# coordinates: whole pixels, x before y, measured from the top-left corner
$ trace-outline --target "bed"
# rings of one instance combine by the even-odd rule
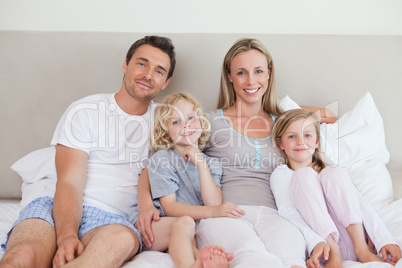
[[[356,186],[365,198],[373,204],[400,245],[402,241],[402,140],[398,137],[402,130],[399,119],[402,109],[400,102],[402,98],[402,37],[388,36],[263,35],[219,34],[165,34],[171,37],[176,46],[178,64],[171,84],[158,98],[170,93],[189,92],[199,99],[206,110],[215,109],[221,64],[225,52],[239,37],[254,37],[260,39],[268,48],[273,56],[275,63],[278,92],[283,106],[291,109],[299,104],[331,108],[341,118],[335,125],[323,125],[325,159],[332,164],[341,165],[349,171]],[[27,179],[23,172],[28,166],[22,159],[31,153],[48,147],[54,129],[60,116],[72,101],[94,93],[118,91],[121,81],[121,68],[127,47],[144,34],[113,33],[34,32],[0,32],[0,79],[1,83],[0,110],[3,125],[0,137],[2,144],[0,167],[0,242],[4,241],[6,234],[21,208],[38,190],[43,182],[51,177],[38,173],[35,181]],[[156,252],[143,252],[123,267],[174,267],[168,254]],[[392,267],[386,264],[372,263],[367,264],[345,261],[344,267]],[[0,260],[5,252],[0,248]],[[38,159],[37,155],[31,155],[32,160]],[[9,168],[16,163],[20,163],[13,169]]]

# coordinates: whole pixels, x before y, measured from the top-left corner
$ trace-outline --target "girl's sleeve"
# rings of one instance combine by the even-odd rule
[[[363,224],[369,236],[376,247],[377,251],[380,251],[382,247],[389,244],[393,244],[398,245],[397,241],[390,232],[376,211],[367,200],[366,201],[356,188],[356,193],[359,197],[363,218]]]
[[[284,165],[279,165],[274,171],[271,176],[270,183],[277,207],[280,215],[295,225],[302,233],[307,243],[308,249],[309,254],[311,254],[316,245],[321,242],[325,242],[325,240],[319,236],[316,232],[314,232],[306,222],[295,206],[292,199],[290,192],[290,179],[292,175],[292,171],[288,167]]]

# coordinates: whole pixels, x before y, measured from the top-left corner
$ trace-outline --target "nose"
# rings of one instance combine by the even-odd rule
[[[298,138],[297,143],[299,145],[304,145],[304,141],[303,138]]]
[[[152,76],[152,69],[148,67],[149,68],[144,69],[143,74],[144,78],[148,80],[151,80]]]

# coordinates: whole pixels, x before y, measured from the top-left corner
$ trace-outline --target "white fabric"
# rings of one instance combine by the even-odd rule
[[[258,206],[238,206],[246,212],[246,215],[239,219],[225,218],[214,218],[204,219],[200,221],[196,228],[197,245],[201,248],[207,245],[220,245],[229,252],[233,252],[236,256],[231,263],[231,267],[291,267],[291,265],[299,265],[305,267],[306,249],[306,245],[302,235],[291,223],[279,215],[277,211],[268,207]]]

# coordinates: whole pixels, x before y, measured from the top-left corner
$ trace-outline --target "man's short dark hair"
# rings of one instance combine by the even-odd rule
[[[146,44],[154,47],[159,49],[170,57],[170,67],[167,78],[168,80],[173,74],[176,62],[175,55],[175,50],[172,42],[170,38],[158,36],[146,36],[143,38],[138,40],[134,43],[132,45],[128,51],[126,56],[126,60],[127,64],[128,64],[136,50],[139,47]]]

